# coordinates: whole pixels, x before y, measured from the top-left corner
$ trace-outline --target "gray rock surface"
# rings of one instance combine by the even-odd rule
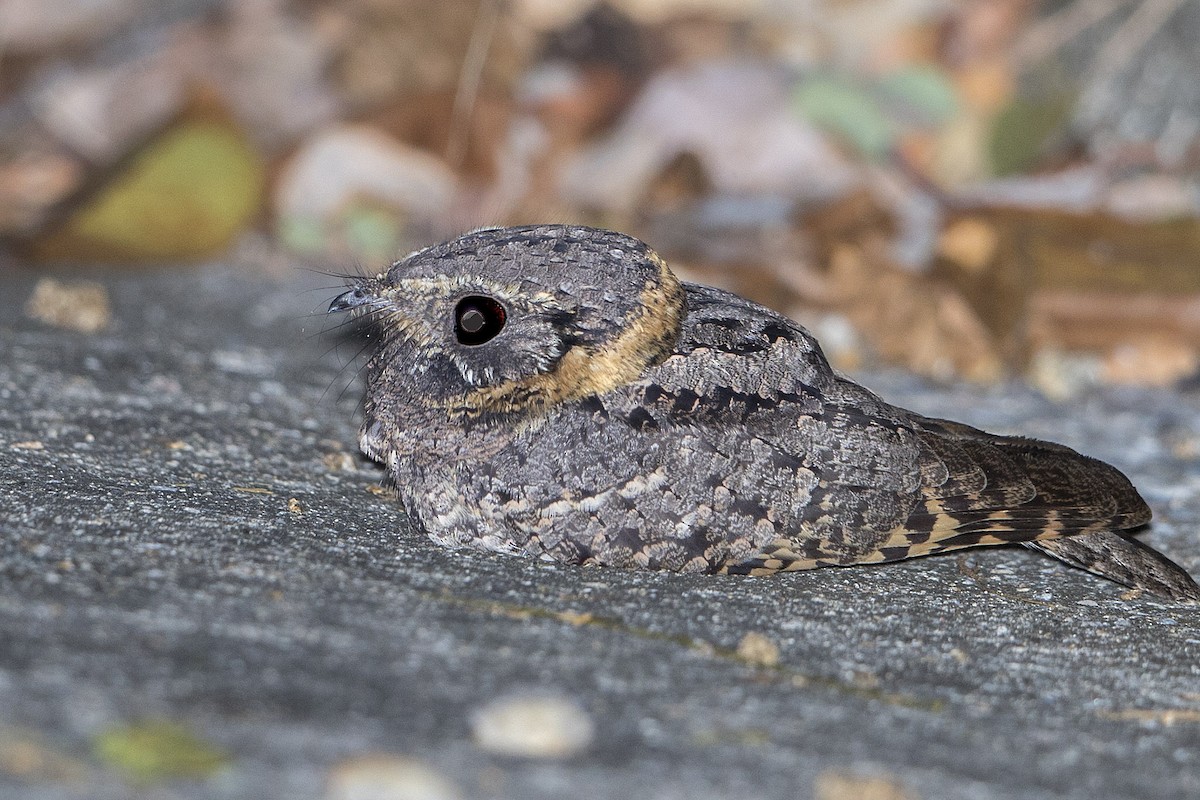
[[[0,265],[0,521],[0,798],[310,798],[347,795],[365,756],[396,757],[392,798],[851,798],[870,790],[899,798],[1200,798],[1200,610],[1123,596],[1121,588],[1021,549],[992,549],[888,565],[754,579],[585,570],[499,557],[470,557],[436,548],[409,527],[396,504],[376,491],[380,470],[355,456],[357,384],[349,362],[358,346],[326,332],[322,310],[338,281],[304,273],[282,282],[225,267],[107,276],[114,317],[108,330],[89,336],[35,322],[21,311],[38,275]],[[1107,389],[1058,406],[1023,388],[939,388],[889,373],[865,381],[893,402],[997,430],[1057,439],[1123,467],[1140,487],[1159,518],[1146,540],[1200,574],[1200,394]],[[229,755],[228,765],[206,778],[131,780],[96,745],[118,726],[159,719],[173,720]],[[535,690],[560,698],[550,705],[585,718],[559,722],[585,738],[524,757],[496,753],[471,734],[481,709]]]

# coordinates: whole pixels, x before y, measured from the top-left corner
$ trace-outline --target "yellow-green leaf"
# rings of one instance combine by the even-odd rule
[[[107,729],[95,737],[93,744],[96,757],[105,764],[122,772],[132,781],[144,784],[184,778],[207,778],[228,764],[230,758],[223,751],[199,738],[182,724],[168,720],[146,720],[134,724]]]
[[[46,259],[125,261],[166,261],[210,257],[221,253],[258,213],[262,198],[265,171],[260,157],[241,132],[227,122],[196,120],[179,123],[149,144],[56,229],[33,245],[34,255]]]

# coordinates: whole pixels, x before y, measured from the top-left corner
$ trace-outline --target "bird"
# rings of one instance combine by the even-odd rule
[[[623,233],[578,225],[545,224],[479,229],[408,255],[377,274],[354,277],[328,307],[364,324],[375,346],[366,364],[360,449],[383,466],[408,516],[436,543],[468,554],[505,553],[570,564],[755,576],[833,566],[876,564],[971,547],[1017,543],[1135,589],[1178,603],[1200,603],[1200,588],[1184,569],[1128,534],[1150,522],[1151,511],[1124,473],[1060,444],[990,432],[898,408],[831,368],[815,337],[791,319],[727,291],[680,280],[650,245]]]

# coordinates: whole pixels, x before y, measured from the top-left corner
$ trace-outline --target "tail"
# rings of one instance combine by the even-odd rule
[[[1186,571],[1154,549],[1134,539],[1110,532],[1099,532],[1072,536],[1023,542],[1025,546],[1042,552],[1064,562],[1117,582],[1176,602],[1200,604],[1200,587]]]
[[[911,548],[915,531],[920,533],[924,553],[978,544],[1016,542],[1116,582],[1177,602],[1200,603],[1200,588],[1187,572],[1158,552],[1122,533],[1146,525],[1152,512],[1128,479],[1116,468],[1061,445],[1022,438],[995,436],[961,424],[921,418],[925,502],[916,508],[904,527]]]

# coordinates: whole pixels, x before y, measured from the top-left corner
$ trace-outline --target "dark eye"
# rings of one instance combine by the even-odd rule
[[[504,307],[494,299],[484,296],[469,296],[462,299],[457,305],[455,311],[455,333],[460,343],[467,345],[479,345],[491,340],[501,331],[506,321],[506,313]]]

